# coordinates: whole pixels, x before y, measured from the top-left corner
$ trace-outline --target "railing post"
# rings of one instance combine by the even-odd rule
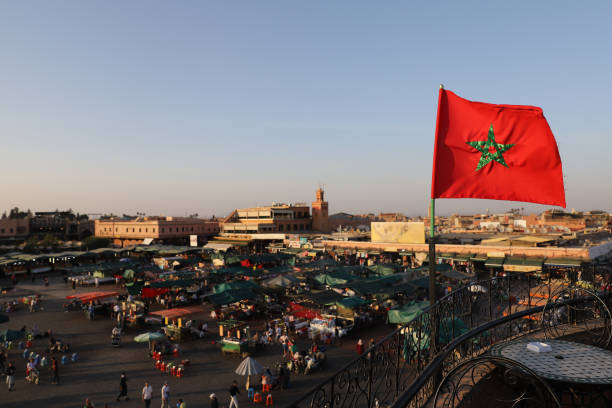
[[[372,385],[373,367],[374,353],[374,349],[370,350],[369,364],[368,385],[368,408],[372,407],[373,402],[372,393]]]
[[[400,369],[401,359],[402,345],[403,347],[402,340],[402,335],[401,330],[397,332],[397,348],[396,369],[395,392],[395,397],[393,398],[397,398],[399,394]]]
[[[335,397],[334,396],[334,389],[335,377],[332,377],[331,381],[330,400],[330,408],[333,408],[334,406]]]
[[[529,273],[528,278],[528,307],[530,310],[531,306],[531,276]]]
[[[492,307],[492,279],[489,279],[488,284],[488,298],[489,316],[489,320],[490,322],[493,318]]]
[[[419,315],[418,318],[418,327],[416,343],[417,351],[416,369],[418,373],[419,372],[421,368],[421,344],[422,322],[422,316],[424,315]]]
[[[511,313],[511,309],[510,288],[510,273],[507,273],[507,289],[508,307],[508,315],[512,314]]]
[[[456,296],[456,292],[452,292],[451,297],[452,295],[452,302],[451,309],[452,307],[451,314],[451,327],[452,327],[451,331],[452,335],[452,339],[456,338],[455,337],[455,329],[454,325],[455,319]]]

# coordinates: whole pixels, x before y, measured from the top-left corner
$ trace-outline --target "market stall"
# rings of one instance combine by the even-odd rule
[[[199,313],[204,313],[205,311],[204,307],[200,305],[196,306],[193,306],[155,311],[148,314],[150,315],[160,317],[165,325],[163,329],[168,338],[173,340],[179,342],[183,339],[184,335],[191,332],[190,328],[183,324],[183,318],[187,316]]]

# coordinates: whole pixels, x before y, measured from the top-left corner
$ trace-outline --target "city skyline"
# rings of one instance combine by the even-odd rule
[[[115,8],[100,2],[66,2],[50,6],[44,3],[4,3],[0,8],[4,21],[0,28],[5,44],[1,49],[0,84],[1,184],[0,208],[40,209],[71,208],[87,213],[99,212],[226,216],[232,209],[281,202],[312,202],[317,186],[324,185],[331,213],[401,212],[411,216],[428,213],[438,84],[442,83],[465,98],[485,102],[542,106],[558,143],[564,169],[567,209],[612,211],[612,191],[598,180],[611,169],[606,154],[612,147],[605,122],[610,113],[606,98],[612,89],[608,74],[612,69],[611,45],[597,40],[612,36],[608,20],[612,7],[608,2],[590,3],[588,8],[572,2],[486,4],[407,5],[399,2],[385,8],[361,2],[290,4],[280,2],[223,4],[192,2],[171,5],[160,2],[132,2]],[[437,200],[437,214],[493,212],[524,206],[526,212],[542,212],[550,206],[486,200]]]

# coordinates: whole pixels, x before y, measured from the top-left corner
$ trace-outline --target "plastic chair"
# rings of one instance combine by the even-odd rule
[[[247,390],[247,397],[250,399],[254,397],[254,389],[255,388],[251,387]]]
[[[65,365],[68,361],[68,356],[64,355],[63,355],[60,360],[62,365]]]
[[[269,393],[271,389],[271,385],[269,384],[262,384],[262,392],[265,393]]]
[[[253,399],[253,402],[257,404],[262,402],[262,396],[259,392],[255,392]]]
[[[78,361],[78,355],[77,353],[73,353],[71,357],[71,361],[74,363]]]
[[[271,394],[268,394],[266,398],[266,406],[273,406],[273,399]]]

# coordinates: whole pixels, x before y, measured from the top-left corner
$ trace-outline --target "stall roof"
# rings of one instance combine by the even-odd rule
[[[159,316],[163,318],[174,319],[186,316],[192,314],[201,313],[205,312],[205,308],[201,305],[196,306],[191,306],[183,308],[176,308],[156,311],[148,314],[153,315]]]
[[[543,265],[550,266],[573,267],[577,267],[581,266],[584,261],[579,259],[561,258],[547,258]]]
[[[501,257],[497,258],[487,258],[485,265],[487,267],[498,268],[502,268],[505,258]]]
[[[118,296],[120,293],[113,291],[98,291],[94,292],[83,293],[76,295],[71,295],[65,297],[68,299],[77,299],[84,303],[101,299]]]
[[[198,282],[198,279],[181,279],[177,280],[168,280],[152,282],[150,283],[150,287],[155,288],[159,288],[182,287],[187,287],[192,285]]]
[[[308,292],[301,294],[301,298],[302,297],[311,301],[319,305],[324,306],[322,305],[332,304],[344,297],[339,294],[330,290],[324,290],[326,291],[312,292]]]
[[[336,302],[337,305],[350,309],[354,309],[361,306],[368,304],[368,301],[360,297],[346,297]]]
[[[206,298],[207,301],[215,305],[220,306],[235,303],[244,300],[256,299],[257,295],[249,289],[235,289],[233,290],[227,290],[223,292],[209,295]]]

